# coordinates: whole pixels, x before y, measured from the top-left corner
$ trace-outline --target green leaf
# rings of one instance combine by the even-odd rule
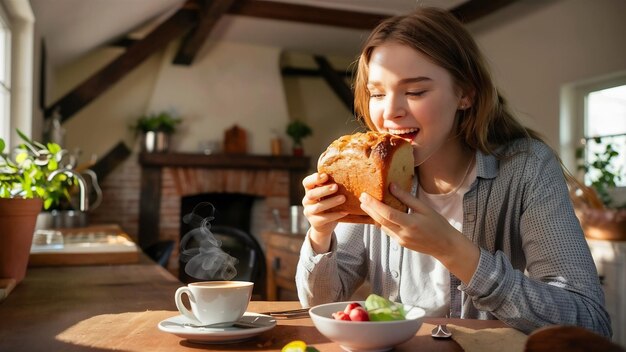
[[[61,152],[62,150],[62,149],[59,144],[53,143],[49,143],[48,142],[47,147],[50,152],[51,153],[55,154]]]
[[[405,320],[405,315],[404,310],[402,305],[375,294],[370,294],[365,301],[365,307],[368,312],[370,320],[375,321],[382,321]]]
[[[4,151],[5,146],[6,146],[5,142],[1,137],[0,139],[0,153],[3,153]]]
[[[53,171],[57,169],[58,168],[58,164],[56,160],[53,158],[49,160],[47,167],[48,170]]]
[[[23,141],[29,144],[32,144],[32,142],[23,132],[18,129],[16,129],[17,134],[18,134]]]
[[[29,156],[27,152],[21,152],[16,155],[15,160],[18,164],[22,164],[27,160],[28,156]]]

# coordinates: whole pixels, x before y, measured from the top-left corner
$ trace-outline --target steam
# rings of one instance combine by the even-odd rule
[[[214,219],[215,208],[211,203],[205,202],[201,202],[194,207],[192,212],[183,216],[183,222],[191,227],[191,230],[182,237],[180,245],[180,258],[185,263],[185,271],[188,275],[197,279],[208,280],[231,280],[236,276],[237,272],[235,266],[239,260],[226,253],[221,249],[222,242],[214,236],[210,230],[211,226],[210,222]],[[192,244],[188,246],[190,240]]]

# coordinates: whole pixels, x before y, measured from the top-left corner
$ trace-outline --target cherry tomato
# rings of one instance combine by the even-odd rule
[[[333,318],[336,320],[342,320],[349,321],[351,320],[349,315],[342,311],[338,311],[338,312],[332,314]]]
[[[349,316],[351,321],[369,321],[369,315],[367,311],[363,308],[359,306],[355,308],[350,311]]]
[[[360,307],[362,307],[359,303],[355,302],[351,302],[353,303],[349,303],[344,310],[345,313],[348,314],[355,308]]]

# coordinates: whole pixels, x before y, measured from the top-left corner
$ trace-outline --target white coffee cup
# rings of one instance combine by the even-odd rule
[[[196,323],[203,324],[209,324],[230,322],[234,322],[240,319],[246,311],[249,302],[251,298],[253,287],[253,282],[237,281],[207,281],[191,283],[186,286],[178,288],[175,294],[175,302],[178,309],[181,314]],[[191,307],[191,311],[185,306],[182,300],[182,294],[187,294]]]

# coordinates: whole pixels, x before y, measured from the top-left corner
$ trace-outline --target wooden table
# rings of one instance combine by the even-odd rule
[[[29,268],[26,277],[0,305],[0,351],[108,351],[120,346],[106,333],[96,337],[99,341],[96,347],[65,342],[57,337],[71,328],[90,318],[104,314],[119,314],[129,312],[145,313],[149,311],[170,311],[172,316],[178,315],[173,299],[175,290],[182,284],[167,271],[143,257],[138,264],[98,266],[48,267]],[[342,351],[338,345],[329,341],[316,330],[310,318],[279,319],[276,327],[248,341],[235,344],[203,345],[193,344],[176,336],[157,330],[158,320],[147,322],[143,331],[129,331],[127,336],[133,336],[123,350],[128,351],[191,351],[201,349],[215,351],[279,351],[289,341],[300,339],[322,351]],[[435,340],[428,335],[429,331],[423,327],[411,341],[397,347],[394,351],[462,351],[453,340]],[[248,310],[258,312],[298,308],[300,303],[292,301],[275,302],[265,301],[252,301]],[[504,326],[502,322],[452,319],[426,319],[428,323],[448,322],[477,329]],[[151,348],[144,347],[149,343],[153,344]],[[159,348],[153,347],[156,341]]]

